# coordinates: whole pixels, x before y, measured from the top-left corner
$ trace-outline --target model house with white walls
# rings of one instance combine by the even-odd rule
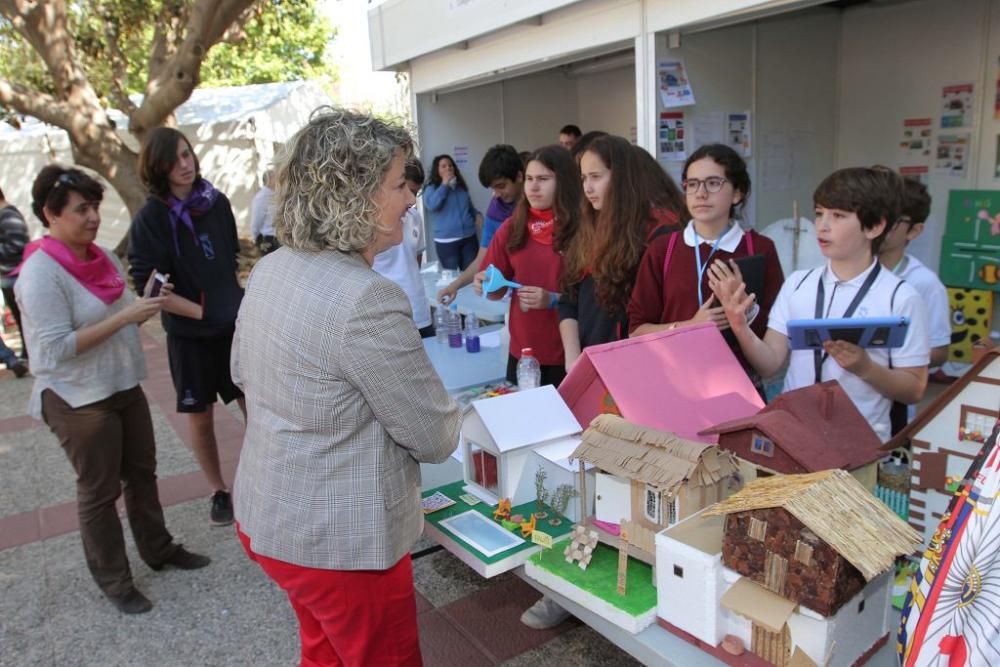
[[[658,624],[729,664],[749,664],[741,654],[746,651],[774,665],[788,665],[795,655],[801,664],[860,665],[885,642],[896,623],[890,608],[891,579],[896,556],[911,552],[919,537],[845,470],[833,470],[801,475],[775,476],[757,480],[732,496],[657,534]]]
[[[983,445],[1000,415],[1000,348],[991,348],[982,355],[963,376],[954,382],[926,407],[898,434],[885,445],[886,450],[908,445],[912,450],[911,465],[909,524],[921,534],[924,547],[928,546],[951,499],[954,491]]]
[[[673,434],[636,425],[614,415],[599,415],[591,423],[571,458],[594,465],[595,504],[592,517],[581,511],[602,542],[618,546],[621,530],[627,529],[630,555],[653,565],[655,557],[654,533],[713,503],[723,499],[740,487],[736,457],[712,444],[682,439]]]
[[[568,483],[575,489],[580,486],[578,469],[566,460],[579,442],[579,425],[558,393],[551,385],[535,388],[473,402],[466,412],[462,427],[463,459],[465,490],[491,505],[496,505],[501,498],[509,499],[514,507],[537,498],[535,476],[540,466],[546,471],[546,487],[551,490]],[[576,521],[579,504],[570,502],[567,517]]]

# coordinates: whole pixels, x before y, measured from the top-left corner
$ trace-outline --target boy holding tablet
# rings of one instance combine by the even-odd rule
[[[787,391],[835,378],[883,442],[890,437],[890,408],[893,400],[908,404],[919,402],[926,388],[929,353],[926,308],[917,291],[878,263],[878,250],[890,227],[900,216],[902,186],[898,175],[885,168],[849,168],[836,171],[821,182],[814,193],[816,234],[822,252],[827,259],[827,265],[793,273],[785,282],[770,312],[767,331],[762,339],[749,328],[745,314],[753,303],[753,295],[747,295],[735,266],[716,262],[710,269],[710,285],[725,309],[730,326],[746,357],[763,378],[772,376],[790,359],[783,390]],[[822,350],[792,350],[789,358],[788,321],[818,317],[824,318],[903,316],[911,321],[902,347],[891,349],[864,349],[844,340],[826,341]]]

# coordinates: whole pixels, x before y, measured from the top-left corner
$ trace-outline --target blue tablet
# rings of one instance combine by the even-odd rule
[[[822,349],[823,343],[830,340],[844,340],[864,348],[897,348],[903,345],[910,322],[909,317],[899,316],[889,317],[859,318],[806,319],[790,320],[787,324],[789,340],[792,350],[813,349]]]

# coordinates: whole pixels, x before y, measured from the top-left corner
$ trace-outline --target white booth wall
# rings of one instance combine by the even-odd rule
[[[839,78],[837,163],[843,166],[879,163],[894,167],[905,166],[900,148],[903,118],[932,118],[935,136],[942,131],[940,125],[943,86],[973,82],[976,114],[971,128],[969,166],[965,177],[954,177],[946,173],[936,173],[932,161],[927,183],[933,199],[932,213],[923,235],[912,244],[913,254],[932,267],[938,266],[949,189],[1000,189],[994,170],[1000,122],[994,118],[993,104],[997,89],[997,57],[1000,53],[1000,3],[995,0],[916,0],[904,4],[863,6],[844,13]]]
[[[839,21],[839,11],[814,9],[740,25],[682,35],[678,48],[668,48],[668,35],[657,35],[656,50],[658,58],[683,58],[697,104],[669,110],[684,111],[687,132],[712,115],[751,111],[751,153],[747,160],[751,178],[751,197],[745,212],[746,221],[760,229],[777,220],[791,217],[794,200],[799,204],[801,214],[811,217],[812,192],[816,184],[832,170],[834,164],[836,79]],[[661,161],[669,173],[679,180],[683,161]],[[688,152],[707,141],[694,133]],[[660,99],[656,100],[658,113],[665,110]]]
[[[491,193],[478,182],[478,166],[487,149],[498,143],[509,143],[522,152],[557,142],[559,129],[568,122],[579,125],[583,130],[600,129],[628,137],[635,132],[635,77],[632,65],[604,72],[575,74],[565,68],[558,68],[446,93],[417,95],[417,114],[421,161],[429,170],[433,156],[444,153],[454,154],[457,146],[467,150],[467,160],[459,165],[475,204],[482,210],[487,206]]]
[[[972,82],[977,112],[971,129],[969,167],[964,178],[935,172],[932,161],[927,179],[934,202],[926,232],[910,247],[913,253],[932,268],[937,268],[949,189],[1000,189],[995,167],[1000,120],[995,119],[993,110],[1000,45],[1000,0],[913,0],[897,3],[868,3],[842,10],[819,6],[720,28],[681,28],[679,48],[669,49],[667,32],[655,35],[656,58],[683,56],[698,104],[685,108],[689,128],[701,114],[752,111],[752,153],[748,160],[754,185],[747,219],[759,229],[791,215],[793,200],[803,215],[812,219],[812,191],[825,176],[838,167],[879,164],[895,167],[906,166],[899,146],[904,118],[932,118],[938,134],[942,86]],[[490,195],[475,178],[479,160],[490,145],[505,141],[525,150],[553,141],[560,125],[574,121],[584,130],[599,128],[631,138],[635,126],[636,86],[634,65],[596,74],[569,76],[560,68],[439,95],[435,104],[430,93],[418,94],[418,118],[425,162],[436,152],[451,152],[456,144],[469,146],[469,165],[463,168],[477,204],[484,207]],[[671,174],[678,177],[681,163],[662,162]]]

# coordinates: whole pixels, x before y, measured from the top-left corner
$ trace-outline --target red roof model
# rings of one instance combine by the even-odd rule
[[[832,469],[854,470],[878,460],[885,454],[880,450],[882,443],[837,381],[828,381],[781,394],[756,415],[722,423],[701,432],[702,435],[718,434],[720,447],[733,452],[740,458],[765,467],[781,474],[797,474]],[[774,444],[770,450],[765,442],[754,442],[753,431],[757,431]]]

